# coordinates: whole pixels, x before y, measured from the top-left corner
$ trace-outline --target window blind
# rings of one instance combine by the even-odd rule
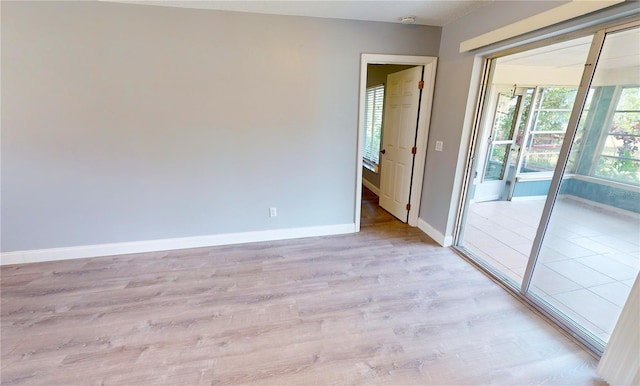
[[[379,161],[380,142],[381,138],[384,97],[384,85],[374,86],[366,90],[364,129],[365,127],[364,140],[363,159],[368,166],[375,168]]]

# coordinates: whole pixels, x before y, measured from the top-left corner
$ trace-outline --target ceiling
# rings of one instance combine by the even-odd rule
[[[579,68],[584,67],[591,45],[592,35],[566,41],[506,56],[498,59],[498,63],[502,65],[530,66],[540,66],[550,68],[575,67]],[[607,69],[639,67],[638,44],[640,40],[640,29],[637,28],[607,35],[603,49],[599,59],[598,67]]]
[[[494,0],[433,0],[393,1],[362,1],[358,0],[344,1],[327,0],[323,1],[306,0],[278,1],[273,0],[251,1],[236,0],[232,1],[186,0],[102,0],[109,1],[159,6],[246,12],[256,13],[342,19],[400,23],[402,18],[406,16],[415,16],[415,24],[424,25],[443,26],[493,1]]]

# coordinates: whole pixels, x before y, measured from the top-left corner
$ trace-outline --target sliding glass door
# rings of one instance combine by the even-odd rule
[[[545,199],[567,127],[592,38],[588,36],[496,58],[491,61],[490,82],[487,90],[485,112],[479,129],[474,183],[470,189],[464,227],[458,238],[458,246],[474,256],[478,262],[515,289],[520,289],[544,206]]]
[[[455,246],[479,265],[580,338],[596,351],[603,351],[640,268],[640,43],[640,23],[636,22],[599,31],[592,35],[490,59],[481,116],[473,141],[473,163],[469,171],[463,210],[458,225]]]

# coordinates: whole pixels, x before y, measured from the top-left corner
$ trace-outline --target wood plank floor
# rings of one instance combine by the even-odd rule
[[[9,266],[1,269],[1,385],[207,385],[222,384],[297,385],[349,384],[430,385],[496,384],[605,385],[595,374],[595,359],[449,249],[439,247],[419,230],[402,224],[378,207],[371,192],[365,192],[361,233],[356,234],[285,241]]]

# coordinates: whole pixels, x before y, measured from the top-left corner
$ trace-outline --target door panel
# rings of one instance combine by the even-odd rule
[[[406,186],[406,182],[403,177],[405,176],[406,169],[405,165],[396,162],[395,166],[396,170],[395,170],[394,193],[394,203],[397,205],[402,205],[404,201],[397,201],[405,196]]]
[[[393,197],[393,192],[392,190],[395,182],[393,183],[382,183],[382,177],[381,180],[381,188],[380,203],[382,206],[382,197]],[[391,170],[394,166],[393,162],[388,159],[384,159],[384,155],[381,155],[382,160],[381,162],[382,168],[381,166],[381,174],[385,174],[382,171],[385,170]]]
[[[413,105],[409,104],[403,104],[402,108],[401,117],[401,130],[399,130],[397,134],[399,135],[398,144],[398,148],[402,150],[410,150],[413,145],[415,136],[415,127],[416,123],[417,115],[413,115],[417,113],[417,111]]]
[[[505,88],[499,85],[496,89],[496,96],[494,101],[493,116],[491,120],[490,135],[487,140],[487,150],[484,158],[483,169],[481,173],[481,181],[477,186],[474,201],[481,202],[505,199],[507,195],[505,191],[509,169],[516,138],[517,129],[520,125],[521,111],[526,107],[521,105],[523,101],[522,92],[515,88]]]
[[[406,207],[410,198],[410,185],[414,154],[412,154],[416,133],[420,95],[418,84],[422,77],[422,65],[410,69],[391,74],[387,78],[387,92],[383,122],[383,144],[381,154],[381,185],[380,206],[402,221],[406,223],[408,211]]]
[[[494,66],[482,112],[482,120],[478,128],[478,137],[485,140],[477,145],[483,152],[477,156],[477,182],[467,192],[468,203],[465,207],[456,242],[457,247],[462,248],[503,282],[515,289],[521,288],[544,208],[545,200],[541,199],[539,190],[549,190],[545,180],[526,182],[516,180],[519,161],[523,155],[519,148],[525,142],[527,129],[535,126],[535,109],[541,87],[537,82],[547,81],[547,75],[563,80],[566,86],[575,87],[579,83],[584,64],[576,67],[578,74],[569,79],[563,69],[557,77],[549,68],[539,71],[529,62],[557,63],[560,59],[557,53],[563,53],[565,47],[580,47],[571,55],[578,55],[574,60],[585,63],[591,41],[591,36],[547,46],[543,51],[526,51],[494,59]],[[479,200],[479,189],[490,187],[490,183],[499,185],[500,197],[490,200]],[[495,156],[497,167],[492,170],[484,171],[489,156]],[[513,62],[520,62],[523,69],[517,72],[513,71]],[[564,98],[557,98],[555,104],[564,103]],[[501,107],[498,102],[499,94],[503,94]],[[511,192],[515,185],[519,188],[515,195]],[[502,110],[502,119],[495,111]],[[553,101],[547,99],[550,108]],[[492,146],[494,151],[486,155]],[[517,198],[506,200],[510,195]],[[559,279],[558,274],[550,280]],[[510,155],[506,154],[510,144]],[[538,77],[544,73],[544,80]],[[500,145],[504,139],[510,140]],[[517,78],[510,78],[515,74]]]
[[[640,111],[640,48],[640,27],[633,29],[607,34],[595,69],[590,94],[596,94],[581,110],[580,119],[576,133],[583,126],[582,134],[572,137],[569,158],[577,161],[568,164],[560,176],[559,185],[541,242],[537,259],[531,266],[533,272],[527,295],[537,300],[546,308],[603,346],[608,342],[640,268],[640,219],[637,190],[640,185]],[[621,196],[629,197],[634,205],[626,205]],[[603,161],[610,162],[610,168],[600,169]],[[555,279],[559,276],[565,278],[561,287]],[[602,192],[596,195],[590,193],[597,188]],[[617,185],[603,185],[608,181]]]

